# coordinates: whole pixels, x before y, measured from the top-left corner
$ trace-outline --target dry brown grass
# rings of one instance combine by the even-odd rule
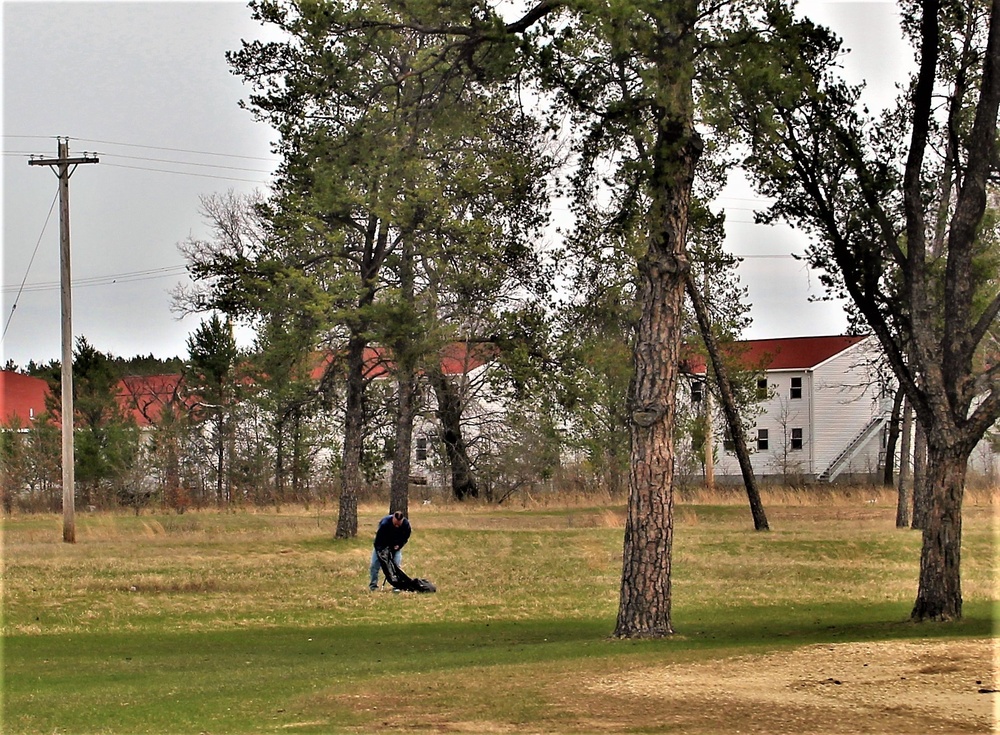
[[[167,732],[147,724],[148,711],[158,707],[171,716],[203,710],[205,692],[230,687],[190,732],[296,731],[365,733],[395,729],[426,732],[553,733],[674,732],[696,735],[737,732],[859,735],[863,733],[985,732],[982,706],[996,697],[969,687],[995,688],[995,670],[983,663],[997,579],[995,504],[967,505],[963,538],[963,590],[969,617],[953,635],[938,626],[921,633],[905,622],[916,584],[921,534],[894,528],[894,503],[847,489],[830,489],[823,502],[768,487],[765,497],[772,533],[756,533],[739,490],[681,498],[676,506],[673,580],[676,635],[665,641],[611,641],[619,590],[625,503],[581,495],[559,505],[554,498],[501,506],[447,501],[411,505],[414,534],[403,568],[439,583],[439,595],[371,594],[366,587],[371,534],[387,506],[379,501],[360,506],[358,539],[333,540],[337,509],[293,508],[139,515],[82,514],[77,545],[60,543],[61,518],[18,516],[4,520],[5,635],[29,651],[41,646],[47,659],[91,641],[91,657],[73,672],[78,685],[32,686],[52,671],[23,653],[17,677],[11,675],[14,709],[37,733],[63,731],[57,724],[90,712],[91,732]],[[134,662],[108,656],[104,646],[128,651],[137,639],[169,642],[149,662],[150,688],[132,688]],[[169,674],[174,641],[215,640],[211,673],[197,665]],[[117,731],[106,725],[108,697],[144,702]],[[246,719],[224,726],[236,702],[247,710]],[[185,693],[183,704],[164,699],[163,691]],[[260,653],[267,665],[246,665]],[[313,638],[326,653],[315,656]],[[97,687],[87,677],[106,676]]]

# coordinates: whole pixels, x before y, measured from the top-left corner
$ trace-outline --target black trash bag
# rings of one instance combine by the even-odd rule
[[[387,547],[376,551],[380,566],[386,578],[393,588],[401,591],[429,593],[438,591],[436,586],[428,580],[421,578],[412,578],[405,574],[395,563],[393,559],[393,551]]]

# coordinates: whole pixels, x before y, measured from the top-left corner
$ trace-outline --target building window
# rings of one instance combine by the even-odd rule
[[[768,429],[758,429],[757,434],[757,451],[764,451],[768,450]]]
[[[427,448],[428,444],[426,436],[416,438],[416,461],[427,461]]]
[[[769,388],[767,378],[761,378],[757,380],[756,397],[759,400],[763,400],[768,398]]]
[[[731,452],[735,452],[735,443],[731,433],[728,427],[725,430],[723,438],[723,447],[724,451]]]
[[[802,399],[802,377],[791,377],[790,399]]]
[[[803,449],[803,430],[800,428],[791,428],[791,436],[790,449],[794,451]]]
[[[704,386],[704,382],[700,380],[696,380],[692,382],[691,389],[691,399],[692,403],[697,403],[703,400]]]

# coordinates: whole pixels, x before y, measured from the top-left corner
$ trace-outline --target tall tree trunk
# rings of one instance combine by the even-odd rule
[[[904,400],[902,408],[902,420],[898,482],[896,524],[896,528],[905,528],[909,526],[910,520],[911,452],[911,440],[913,421],[913,413],[908,401]]]
[[[351,321],[348,345],[343,460],[336,538],[354,538],[358,531],[357,501],[362,481],[361,467],[365,430],[365,371],[364,354],[368,344],[367,332],[369,327],[365,313],[375,300],[378,275],[388,251],[388,226],[374,212],[369,212],[362,260],[359,273],[360,287],[356,314]]]
[[[973,366],[975,353],[996,318],[1000,303],[995,297],[985,312],[980,313],[975,304],[978,284],[973,276],[976,254],[982,246],[980,235],[987,209],[987,184],[996,162],[997,121],[1000,110],[1000,0],[990,2],[990,20],[973,125],[966,143],[968,158],[948,229],[941,340],[934,340],[932,329],[914,330],[914,339],[921,356],[933,355],[939,359],[940,371],[925,369],[920,377],[935,388],[921,419],[927,434],[927,485],[930,498],[924,523],[918,594],[912,613],[913,620],[953,620],[962,617],[960,570],[962,501],[969,457],[986,430],[998,419],[996,387],[987,383],[982,404],[970,411],[977,388]],[[915,96],[927,109],[937,103],[932,90],[939,56],[939,2],[928,0],[921,4],[923,39]],[[912,191],[906,190],[905,202],[916,210],[920,202],[920,170],[912,170],[908,159],[906,174],[912,180]],[[958,134],[957,122],[964,111],[952,109],[948,115],[952,133]],[[920,237],[909,220],[907,228],[908,247]],[[920,86],[929,87],[921,99]]]
[[[451,471],[452,492],[455,499],[462,500],[468,497],[478,497],[479,490],[470,462],[462,428],[462,402],[459,388],[441,371],[439,366],[434,366],[428,370],[437,401],[437,415],[441,429],[441,434]]]
[[[902,387],[898,387],[895,392],[886,442],[885,460],[883,474],[883,485],[887,487],[894,487],[894,477],[895,454],[900,432],[900,419],[905,393]],[[909,446],[909,440],[906,445]]]
[[[178,456],[177,439],[175,434],[176,430],[172,422],[166,434],[165,473],[165,479],[168,502],[171,508],[180,512],[187,508],[181,484],[180,462]]]
[[[292,468],[291,472],[292,496],[296,502],[303,502],[307,511],[311,500],[303,491],[302,482],[305,472],[303,452],[303,441],[302,411],[301,407],[297,407],[294,414],[292,440]]]
[[[960,568],[962,520],[961,511],[969,453],[949,448],[940,448],[929,442],[928,473],[929,484],[934,488],[926,524],[923,529],[923,538],[917,599],[911,615],[914,620],[953,620],[962,617],[962,604]]]
[[[390,482],[390,512],[400,511],[408,515],[409,482],[412,446],[413,424],[417,408],[415,344],[409,330],[401,330],[402,334],[393,344],[396,371],[398,407],[395,436],[395,445]],[[419,327],[415,297],[414,249],[411,238],[406,238],[403,243],[399,266],[401,297],[411,319],[414,333]]]
[[[710,493],[714,492],[715,488],[714,450],[715,446],[713,413],[714,411],[712,395],[706,384],[703,399],[704,404],[705,430],[705,435],[703,448],[704,460],[704,475],[706,490]]]
[[[400,366],[397,377],[398,391],[398,411],[395,435],[395,445],[390,483],[390,512],[401,511],[408,516],[408,498],[414,416],[416,412],[416,396],[414,370]]]
[[[687,292],[693,304],[702,337],[708,351],[718,387],[725,417],[733,440],[735,452],[739,462],[754,524],[755,530],[770,530],[758,489],[738,410],[726,369],[711,327],[710,315],[693,278],[689,272],[686,282]]]
[[[279,406],[279,418],[274,422],[273,437],[275,444],[275,464],[274,495],[273,500],[277,506],[285,502],[285,456],[287,419],[282,416],[283,412]]]
[[[216,481],[216,489],[217,507],[222,508],[225,504],[225,437],[224,422],[220,411],[217,415],[216,420],[216,447],[215,445],[217,474]]]
[[[930,510],[930,486],[927,471],[927,449],[926,432],[920,420],[915,422],[913,449],[913,509],[911,523],[912,529],[921,529],[925,527]]]
[[[361,336],[356,334],[351,337],[348,345],[343,458],[337,527],[336,526],[335,538],[354,538],[357,534],[358,527],[357,504],[358,492],[361,485],[361,463],[363,448],[364,424],[364,352],[367,341]]]
[[[631,456],[628,509],[624,540],[621,590],[615,635],[622,638],[651,638],[672,634],[671,611],[671,574],[675,465],[676,395],[679,373],[683,297],[690,267],[686,254],[686,236],[691,187],[702,144],[693,127],[689,76],[664,61],[662,73],[670,79],[675,110],[663,111],[653,153],[649,247],[638,263],[638,301],[640,309],[634,352],[634,374],[630,399],[631,419]]]
[[[704,473],[706,490],[710,493],[714,492],[715,488],[714,450],[715,448],[713,394],[708,388],[707,374],[703,392],[704,425],[705,431],[703,451],[704,461]],[[711,300],[710,279],[709,269],[705,267],[703,277],[704,297],[706,301]],[[706,309],[706,322],[710,325],[711,321]],[[701,325],[701,318],[699,317],[699,325]]]
[[[228,504],[234,504],[237,500],[236,493],[239,489],[235,484],[235,476],[234,476],[236,452],[236,420],[231,414],[225,423],[226,429],[226,499]]]
[[[679,347],[677,338],[683,277],[679,271],[686,263],[658,263],[647,257],[640,265],[640,301],[644,306],[640,317],[635,354],[636,370],[633,392],[633,419],[631,427],[632,459],[630,468],[628,513],[624,540],[621,594],[615,635],[626,638],[657,637],[673,633],[671,618],[671,570],[673,523],[673,486],[675,471],[674,429],[676,422],[676,406],[672,397],[676,389]]]

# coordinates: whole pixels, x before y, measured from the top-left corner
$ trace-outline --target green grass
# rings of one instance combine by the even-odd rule
[[[16,516],[4,519],[3,733],[338,733],[393,729],[403,717],[416,730],[586,732],[586,728],[553,692],[582,678],[649,665],[705,659],[819,643],[914,638],[991,636],[997,609],[997,534],[990,506],[969,508],[965,519],[963,553],[964,618],[960,623],[917,625],[907,621],[915,593],[920,534],[893,528],[891,509],[866,507],[858,505],[768,507],[771,533],[755,533],[741,507],[679,505],[675,533],[673,599],[674,636],[662,641],[613,641],[620,571],[623,509],[565,507],[514,509],[445,505],[413,510],[414,536],[404,555],[404,569],[440,585],[436,596],[367,592],[367,568],[377,509],[364,509],[359,539],[334,541],[334,513],[305,511],[78,516],[77,545],[61,543],[61,518]]]

